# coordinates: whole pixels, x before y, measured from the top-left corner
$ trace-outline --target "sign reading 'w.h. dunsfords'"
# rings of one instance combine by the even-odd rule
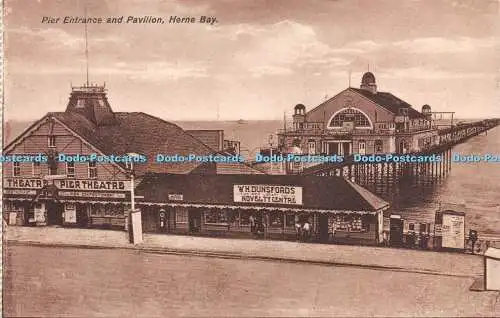
[[[246,185],[234,185],[233,188],[234,202],[251,203],[267,203],[297,205],[302,205],[302,187],[282,185]]]

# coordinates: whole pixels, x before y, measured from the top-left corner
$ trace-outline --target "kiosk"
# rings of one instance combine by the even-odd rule
[[[484,276],[485,290],[493,290],[500,291],[500,249],[492,247],[489,247],[486,251],[484,255],[484,269],[485,271]]]

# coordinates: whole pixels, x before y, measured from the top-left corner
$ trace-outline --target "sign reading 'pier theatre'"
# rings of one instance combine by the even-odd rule
[[[103,191],[128,191],[130,188],[130,182],[126,181],[106,180],[107,181],[93,180],[84,180],[66,179],[64,180],[53,180],[54,184],[57,188],[65,190],[80,190]],[[21,178],[4,178],[4,188],[25,189],[39,189],[49,184],[48,180]]]
[[[279,204],[302,205],[302,187],[281,185],[233,185],[234,202],[251,203],[270,203]]]

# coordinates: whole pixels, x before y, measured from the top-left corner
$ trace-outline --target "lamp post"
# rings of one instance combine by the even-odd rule
[[[132,221],[132,216],[135,211],[135,180],[133,164],[133,158],[138,157],[140,157],[140,155],[136,153],[127,153],[126,155],[130,157],[131,161],[130,162],[130,189],[131,205],[131,209],[127,216],[128,221],[125,222],[126,226],[126,229],[129,233],[130,242],[133,243],[137,243],[135,238],[133,219]],[[142,237],[142,233],[140,233],[141,238]]]
[[[130,176],[131,186],[130,190],[131,200],[131,210],[134,211],[135,209],[135,184],[134,186],[135,180],[134,173],[133,160],[131,160],[130,163]],[[140,157],[140,155],[136,153],[127,153],[127,156],[131,157],[131,159],[135,157]]]
[[[131,161],[130,164],[130,178],[131,184],[130,188],[131,204],[131,210],[134,211],[135,209],[135,182],[133,166],[133,161]]]

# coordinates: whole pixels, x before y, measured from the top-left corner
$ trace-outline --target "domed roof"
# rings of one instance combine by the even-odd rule
[[[296,146],[291,146],[293,147],[288,148],[287,153],[292,154],[299,155],[303,154],[302,149],[301,151],[300,147]]]
[[[361,83],[364,84],[374,84],[375,82],[375,78],[374,74],[370,72],[366,72],[362,77],[362,79]]]
[[[427,104],[426,104],[422,106],[422,110],[431,110],[431,107]]]
[[[305,106],[302,104],[298,104],[293,108],[296,109],[305,109]]]

